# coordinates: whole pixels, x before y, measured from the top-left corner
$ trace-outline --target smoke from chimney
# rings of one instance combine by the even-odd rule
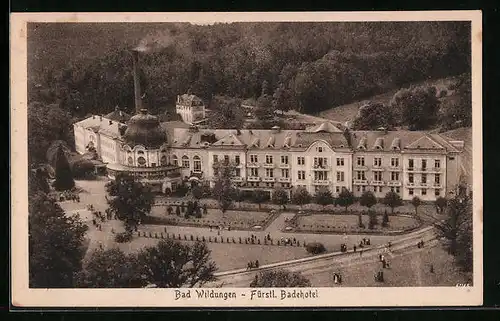
[[[142,103],[141,92],[139,74],[139,64],[138,57],[139,53],[140,52],[135,49],[131,51],[133,59],[133,69],[134,89],[135,105],[136,113],[140,113],[140,112],[142,108]]]

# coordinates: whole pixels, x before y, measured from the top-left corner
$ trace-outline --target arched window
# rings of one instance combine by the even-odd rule
[[[163,165],[163,166],[167,164],[167,157],[164,155],[162,155],[160,161],[161,165]]]
[[[178,159],[176,155],[173,155],[172,158],[172,163],[174,166],[178,166]]]
[[[128,165],[133,165],[133,158],[129,156],[128,159]]]
[[[144,151],[140,150],[136,152],[138,153],[136,154],[140,155],[144,155]]]
[[[198,156],[194,156],[193,159],[193,172],[197,172],[198,173],[202,171],[201,169],[202,167],[201,158]]]
[[[188,168],[190,167],[189,158],[188,156],[184,155],[182,158],[182,167],[184,168]]]

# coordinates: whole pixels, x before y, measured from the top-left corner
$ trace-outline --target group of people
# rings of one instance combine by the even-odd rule
[[[418,248],[423,248],[424,246],[424,241],[422,240],[418,242],[417,245]]]
[[[366,244],[366,246],[370,246],[371,244],[371,240],[368,238],[364,238],[360,241],[359,246],[361,248],[363,248]]]
[[[259,262],[257,259],[256,261],[252,261],[248,262],[247,266],[247,270],[249,270],[255,268],[259,268],[260,264],[259,266]]]

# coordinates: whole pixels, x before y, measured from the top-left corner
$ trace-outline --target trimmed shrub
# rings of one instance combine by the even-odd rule
[[[123,232],[115,235],[115,241],[119,243],[126,243],[131,241],[133,236],[132,233],[128,232]]]

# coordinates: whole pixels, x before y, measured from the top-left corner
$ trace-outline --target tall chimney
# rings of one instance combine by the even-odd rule
[[[142,107],[141,90],[140,86],[139,69],[139,63],[138,58],[139,52],[136,50],[132,50],[131,53],[132,53],[133,61],[133,70],[134,86],[135,106],[136,112],[137,114],[141,112]]]

